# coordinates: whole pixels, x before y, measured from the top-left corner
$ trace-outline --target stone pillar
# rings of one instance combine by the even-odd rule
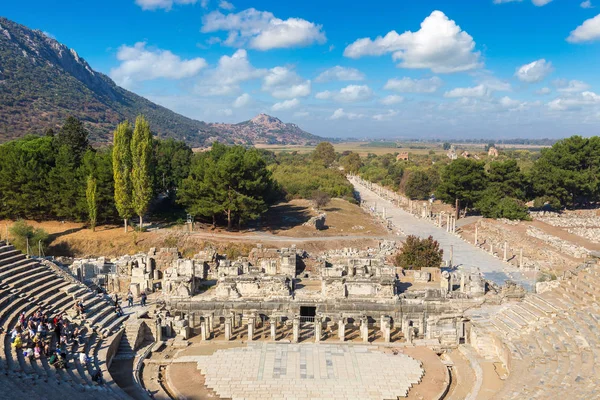
[[[270,320],[270,324],[271,340],[276,340],[276,334],[277,322],[276,317],[271,317]]]
[[[382,209],[382,216],[385,221],[386,218],[386,209],[384,206]]]
[[[447,216],[446,231],[449,232],[450,232],[450,223],[451,217],[449,213]]]
[[[321,317],[315,317],[315,327],[314,325],[315,333],[315,343],[319,343],[321,341],[322,331],[322,322]]]
[[[340,341],[344,342],[345,340],[345,321],[342,319],[341,318],[338,322],[338,337]]]
[[[490,243],[490,254],[492,254],[493,256],[494,253],[493,249],[493,245],[494,244]]]
[[[523,250],[521,247],[520,251],[519,262],[519,267],[522,268],[523,268]]]
[[[505,240],[504,244],[503,259],[504,262],[508,261],[507,260],[507,243]]]
[[[464,273],[461,273],[460,284],[460,290],[463,294],[465,291],[465,277]]]
[[[210,332],[213,332],[214,330],[214,314],[210,314],[209,317],[209,326]]]
[[[225,322],[225,340],[227,341],[231,340],[232,328],[232,318],[230,317],[226,317]]]
[[[477,247],[478,243],[478,227],[476,224],[475,231],[475,238],[474,243]]]
[[[368,319],[366,318],[362,318],[361,320],[361,324],[360,329],[361,335],[363,342],[368,343],[369,341],[368,323]]]
[[[250,316],[248,320],[248,341],[252,341],[253,340],[254,332],[255,318],[254,316]]]
[[[453,265],[453,245],[451,245],[450,248],[450,252],[449,261],[450,265],[448,266],[452,267]]]
[[[206,321],[202,321],[200,326],[201,330],[201,339],[204,341],[208,340],[207,326]]]
[[[440,214],[442,213],[438,214],[438,226],[441,227],[442,225],[442,214]]]
[[[391,340],[391,321],[389,316],[385,316],[387,317],[382,317],[381,328],[383,338],[385,343],[389,343]]]
[[[238,328],[242,327],[242,314],[236,314],[237,321],[236,326]]]
[[[300,326],[300,322],[299,317],[295,316],[293,320],[293,335],[292,342],[294,343],[298,343],[299,341]]]

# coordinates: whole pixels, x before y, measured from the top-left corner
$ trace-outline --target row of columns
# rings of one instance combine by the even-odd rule
[[[504,262],[508,262],[508,243],[505,241],[503,245],[503,260]],[[519,258],[518,265],[521,269],[523,266],[523,250],[521,247],[519,250]],[[478,227],[476,224],[475,229],[475,237],[474,242],[475,246],[479,246],[479,240]],[[494,255],[494,250],[493,243],[490,243],[490,245],[489,250],[490,254]]]

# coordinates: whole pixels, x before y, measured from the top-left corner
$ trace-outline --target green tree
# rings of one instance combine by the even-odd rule
[[[425,200],[429,198],[439,183],[439,178],[436,172],[431,170],[427,171],[420,169],[418,169],[413,171],[409,172],[408,176],[404,185],[404,192],[410,199],[417,200]]]
[[[58,133],[54,138],[55,148],[59,149],[63,146],[68,147],[69,151],[73,154],[76,164],[79,164],[85,152],[89,146],[88,133],[83,124],[80,120],[72,116],[69,116]]]
[[[356,174],[360,169],[363,165],[362,161],[358,153],[351,152],[345,156],[341,158],[340,162],[345,171],[349,173]]]
[[[85,218],[85,182],[80,172],[78,161],[76,155],[69,146],[63,145],[58,148],[56,156],[54,168],[50,171],[48,178],[48,184],[52,189],[48,196],[52,198],[52,208],[54,216],[61,219],[81,221]]]
[[[336,157],[335,151],[333,145],[328,142],[320,142],[316,147],[312,154],[312,162],[328,167],[335,161]]]
[[[94,233],[97,221],[98,206],[97,208],[97,183],[95,178],[91,175],[89,175],[87,180],[86,199],[87,203],[90,226]]]
[[[459,202],[459,207],[472,207],[480,197],[487,184],[487,180],[484,168],[484,163],[469,159],[460,158],[453,161],[444,168],[441,173],[441,182],[436,192],[436,197],[448,204],[455,204],[457,199]]]
[[[22,220],[17,220],[9,229],[12,240],[11,243],[14,247],[22,252],[31,254],[31,252],[35,253],[35,249],[39,249],[40,244],[42,252],[49,242],[49,236],[47,232],[41,228],[35,229]],[[31,251],[28,251],[28,244]]]
[[[497,187],[489,186],[482,194],[481,198],[476,202],[475,207],[485,218],[504,218],[512,220],[526,220],[530,219],[528,209],[522,201],[513,197],[508,197],[502,190]]]
[[[181,188],[177,193],[179,203],[185,206],[188,213],[197,216],[212,218],[213,224],[217,223],[218,217],[224,216],[229,230],[235,220],[240,225],[245,221],[258,217],[267,210],[268,204],[274,200],[272,194],[276,192],[271,176],[271,172],[267,169],[265,161],[256,149],[247,149],[241,146],[227,146],[215,143],[210,151],[205,153],[194,156],[189,176],[183,182]]]
[[[487,175],[488,177],[488,187],[494,188],[501,192],[506,196],[524,200],[526,196],[526,180],[518,165],[516,160],[511,159],[504,161],[494,161],[490,163]]]
[[[133,216],[132,195],[132,180],[131,176],[132,168],[132,161],[131,146],[133,131],[128,121],[126,121],[118,125],[114,133],[112,159],[114,182],[114,194],[115,204],[119,215],[124,221],[125,232],[127,232],[127,220]]]
[[[143,116],[137,116],[135,126],[131,142],[131,157],[132,163],[131,182],[132,194],[131,196],[133,209],[139,217],[139,228],[142,229],[143,225],[143,216],[147,211],[152,199],[153,188],[152,183],[152,147],[153,149],[152,134],[148,122]]]
[[[600,137],[583,138],[579,136],[574,136],[557,142],[550,148],[542,150],[541,156],[534,164],[529,174],[534,196],[543,198],[552,203],[558,203],[564,207],[570,207],[588,204],[600,200]]]
[[[155,192],[165,194],[173,199],[176,191],[180,186],[182,181],[189,176],[192,154],[192,149],[182,141],[178,141],[172,138],[164,140],[154,140],[154,172]],[[260,154],[266,154],[262,150]]]
[[[443,150],[449,150],[451,147],[451,143],[447,142],[444,142],[443,145]]]
[[[413,235],[408,235],[398,254],[394,257],[395,266],[404,268],[405,269],[414,269],[419,270],[428,267],[440,267],[443,259],[443,251],[439,247],[439,243],[430,236],[425,240]]]
[[[317,209],[318,210],[325,206],[329,203],[331,199],[330,198],[325,192],[319,190],[315,190],[312,195],[312,200],[314,204]]]

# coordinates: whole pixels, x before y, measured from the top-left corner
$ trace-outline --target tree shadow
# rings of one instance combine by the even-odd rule
[[[310,209],[307,207],[292,205],[288,203],[281,203],[271,207],[255,224],[255,229],[261,231],[288,230],[301,225],[308,221],[311,217]]]
[[[75,257],[75,252],[69,243],[65,242],[60,242],[60,243],[48,246],[45,252],[47,256],[52,256],[57,257],[61,256],[66,257]]]
[[[83,226],[81,227],[68,229],[60,232],[53,233],[48,235],[48,239],[50,243],[54,241],[60,237],[74,233],[78,232],[86,228]]]

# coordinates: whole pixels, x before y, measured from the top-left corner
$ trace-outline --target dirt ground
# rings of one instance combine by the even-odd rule
[[[387,231],[359,207],[343,200],[334,199],[322,210],[327,213],[326,230],[318,232],[302,224],[317,213],[306,200],[295,200],[274,206],[254,228],[239,232],[229,232],[224,229],[213,229],[207,225],[201,225],[192,232],[187,232],[181,227],[160,228],[144,232],[130,231],[124,232],[123,226],[109,225],[98,226],[94,233],[81,223],[54,221],[37,222],[26,221],[36,228],[44,228],[50,235],[50,245],[45,251],[45,255],[80,257],[113,257],[140,252],[146,252],[153,247],[178,247],[184,256],[191,256],[210,244],[223,253],[231,252],[245,256],[257,242],[276,247],[284,247],[293,244],[308,251],[320,251],[342,247],[358,247],[373,246],[381,239],[389,239]],[[11,225],[13,221],[0,220],[0,237],[5,238],[6,227]]]

